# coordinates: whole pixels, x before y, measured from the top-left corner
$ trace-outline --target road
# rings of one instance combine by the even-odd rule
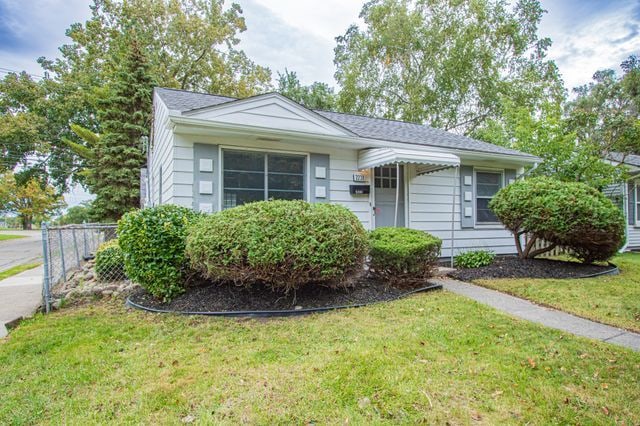
[[[26,236],[23,238],[0,241],[0,272],[18,265],[42,261],[42,246],[41,231],[37,230],[31,231],[9,231],[1,230],[0,234],[8,234],[21,235]]]

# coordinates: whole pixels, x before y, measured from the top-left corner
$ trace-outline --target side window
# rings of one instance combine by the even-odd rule
[[[397,166],[386,166],[384,167],[376,167],[374,170],[374,179],[375,188],[396,188],[398,176],[397,175]]]
[[[476,174],[476,223],[481,224],[487,224],[498,223],[499,220],[489,207],[489,203],[493,197],[503,186],[503,175],[499,172],[492,172],[478,171]]]

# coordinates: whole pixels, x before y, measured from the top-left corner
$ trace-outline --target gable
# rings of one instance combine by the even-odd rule
[[[282,130],[338,136],[350,136],[352,133],[318,114],[303,107],[277,94],[268,94],[215,106],[186,112],[182,115],[205,120],[216,122]]]

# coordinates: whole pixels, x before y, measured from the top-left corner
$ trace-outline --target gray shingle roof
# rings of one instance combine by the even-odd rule
[[[395,142],[415,144],[445,148],[486,153],[525,156],[536,158],[531,155],[427,126],[413,123],[333,112],[317,110],[314,112],[354,133],[360,137]],[[235,98],[164,88],[155,88],[157,93],[169,109],[184,112],[235,101]]]
[[[622,162],[631,166],[640,167],[640,155],[627,154],[625,157],[622,153],[615,152],[611,152],[608,157],[612,160],[618,162]]]

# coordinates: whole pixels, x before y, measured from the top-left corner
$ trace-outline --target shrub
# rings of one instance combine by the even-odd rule
[[[454,263],[456,267],[465,268],[476,268],[490,265],[495,259],[495,255],[493,252],[485,250],[477,250],[475,251],[471,251],[463,252],[455,256]]]
[[[405,228],[384,227],[376,229],[369,234],[370,248],[370,271],[372,275],[395,282],[407,281],[426,278],[430,276],[440,253],[442,241],[426,232]]]
[[[211,280],[231,282],[240,285],[262,285],[285,292],[310,283],[320,283],[330,286],[347,286],[350,279],[362,271],[367,249],[366,232],[355,215],[345,207],[329,204],[312,204],[302,201],[277,200],[251,203],[217,213],[206,218],[190,229],[187,241],[187,253],[193,268]]]
[[[572,182],[563,182],[547,177],[538,177],[515,182],[499,191],[490,203],[490,207],[501,221],[515,236],[518,253],[522,258],[532,258],[557,246],[563,246],[572,250],[576,257],[587,263],[599,260],[606,260],[615,254],[623,242],[625,230],[625,222],[623,212],[600,192],[582,183]],[[534,250],[534,243],[540,239],[550,242],[549,246]],[[529,234],[528,242],[523,248],[519,237]]]
[[[186,275],[185,241],[188,225],[200,215],[187,208],[173,205],[163,205],[158,207],[136,210],[125,214],[118,223],[119,244],[123,252],[125,271],[128,277],[139,284],[153,295],[167,301],[184,291]]]
[[[117,239],[113,239],[100,245],[100,246],[96,252],[95,261],[95,269],[98,280],[103,281],[113,281],[125,279],[123,254]]]

